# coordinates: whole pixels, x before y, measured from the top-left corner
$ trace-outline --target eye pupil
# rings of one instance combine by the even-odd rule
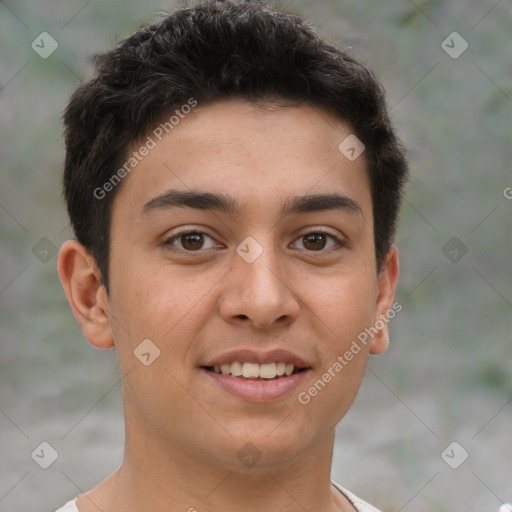
[[[189,250],[193,250],[200,249],[204,242],[204,238],[202,234],[198,233],[190,233],[182,235],[182,244],[185,249]]]
[[[180,241],[183,250],[192,252],[193,251],[199,252],[203,248],[205,241],[205,234],[201,232],[187,232],[172,238],[175,241]],[[303,247],[310,251],[321,251],[326,248],[328,235],[322,232],[313,232],[301,236]]]
[[[325,247],[326,239],[326,235],[321,233],[313,233],[311,234],[305,235],[304,240],[304,246],[309,249],[317,250],[321,250]]]

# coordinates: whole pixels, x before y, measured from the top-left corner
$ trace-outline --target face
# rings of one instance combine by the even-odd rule
[[[237,452],[244,447],[262,454],[262,463],[275,464],[307,452],[328,435],[350,406],[358,390],[369,353],[385,351],[387,340],[386,328],[356,351],[353,344],[362,331],[374,325],[391,305],[397,273],[395,249],[380,273],[376,269],[370,188],[363,155],[351,162],[337,147],[351,132],[348,125],[324,111],[307,106],[262,111],[241,100],[227,100],[197,107],[164,137],[125,179],[113,204],[111,231],[110,294],[108,305],[112,319],[110,326],[123,375],[126,414],[136,431],[148,433],[184,451],[233,467],[238,463]]]

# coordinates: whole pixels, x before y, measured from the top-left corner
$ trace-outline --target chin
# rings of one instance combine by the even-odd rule
[[[280,422],[273,421],[261,422],[256,425],[249,425],[239,426],[236,432],[230,431],[233,435],[228,441],[226,448],[230,454],[234,455],[236,465],[240,470],[240,462],[247,466],[256,465],[261,468],[275,466],[291,460],[305,452],[316,436],[312,433],[311,424],[307,426],[285,421],[281,417]],[[258,459],[254,465],[254,459]],[[293,417],[293,413],[288,417]]]

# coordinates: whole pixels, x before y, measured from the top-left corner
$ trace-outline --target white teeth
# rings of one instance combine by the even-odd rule
[[[279,362],[277,363],[276,364],[276,374],[277,376],[281,376],[285,374],[285,370],[286,364],[283,362]]]
[[[261,364],[259,367],[259,377],[262,378],[268,379],[272,379],[276,377],[276,364],[274,363],[269,363],[265,364]]]
[[[242,375],[246,378],[257,378],[260,376],[259,373],[259,369],[260,365],[256,363],[243,363]]]
[[[213,368],[215,373],[220,374],[229,375],[229,374],[237,377],[252,378],[271,379],[284,375],[288,376],[292,374],[295,367],[292,363],[287,364],[284,362],[276,362],[260,364],[236,361],[230,364],[215,365]]]
[[[235,376],[241,376],[243,373],[243,367],[241,363],[237,361],[236,361],[230,365],[230,370],[232,375]]]

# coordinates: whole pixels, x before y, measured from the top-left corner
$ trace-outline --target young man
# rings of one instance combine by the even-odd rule
[[[65,113],[67,151],[64,178],[66,202],[77,239],[66,242],[60,251],[58,269],[68,300],[88,342],[99,348],[115,347],[122,373],[126,431],[125,456],[119,469],[96,487],[60,509],[67,512],[285,511],[376,511],[330,479],[335,428],[357,395],[369,354],[381,354],[388,346],[387,320],[394,315],[393,297],[398,277],[398,252],[392,242],[402,189],[407,171],[403,150],[389,123],[382,89],[370,71],[348,55],[322,41],[302,19],[256,2],[200,2],[139,30],[99,59],[95,77],[77,89]]]

